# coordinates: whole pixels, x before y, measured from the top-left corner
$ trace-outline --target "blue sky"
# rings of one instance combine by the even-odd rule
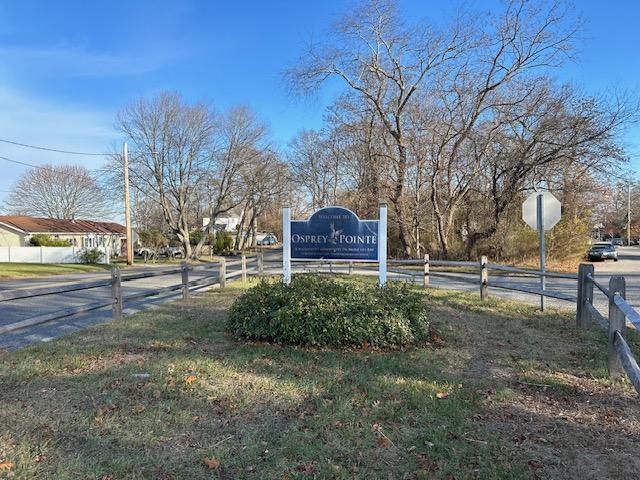
[[[269,122],[276,141],[283,146],[302,127],[311,128],[321,126],[323,111],[334,92],[326,92],[315,102],[298,102],[288,98],[282,84],[281,71],[294,61],[308,38],[321,38],[335,16],[350,6],[348,0],[304,1],[247,1],[243,2],[197,1],[164,2],[160,1],[19,1],[0,0],[0,137],[20,142],[86,151],[108,151],[122,141],[113,128],[114,114],[125,104],[141,95],[149,95],[164,89],[180,90],[189,100],[208,99],[219,109],[240,103],[248,104]],[[640,91],[640,27],[640,2],[626,1],[606,2],[591,0],[573,3],[587,23],[578,46],[579,60],[557,72],[560,79],[575,81],[589,93],[598,93],[612,87]],[[46,153],[0,144],[0,155],[31,163],[62,162],[82,163],[90,168],[98,167],[101,160],[95,157],[85,158]],[[442,23],[452,11],[448,1],[401,0],[400,4],[413,19],[430,18]],[[24,168],[1,161],[0,198]],[[626,140],[634,156],[640,157],[640,128],[627,134]],[[477,8],[491,7],[495,2],[468,1]]]

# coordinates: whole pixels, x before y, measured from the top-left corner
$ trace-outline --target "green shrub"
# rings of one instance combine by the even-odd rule
[[[391,283],[382,288],[372,284],[357,283],[352,281],[339,281],[315,275],[294,276],[290,285],[286,286],[279,282],[262,282],[249,290],[234,302],[227,323],[227,329],[238,338],[287,344],[318,346],[346,346],[359,347],[366,345],[376,348],[397,348],[424,340],[428,332],[428,324],[423,294],[412,290],[407,284]]]
[[[190,244],[195,246],[199,243],[204,235],[203,230],[199,229],[195,229],[190,232]],[[204,245],[212,245],[214,242],[214,234],[209,233],[205,240]]]
[[[95,264],[99,263],[104,253],[97,248],[91,249],[86,249],[81,252],[79,256],[80,262],[90,264]]]
[[[213,242],[213,253],[218,255],[222,254],[227,253],[233,248],[234,241],[232,236],[227,232],[223,231],[215,233],[215,238]]]
[[[49,235],[45,234],[35,234],[30,237],[29,241],[30,245],[35,246],[65,247],[71,246],[68,240],[53,238]]]

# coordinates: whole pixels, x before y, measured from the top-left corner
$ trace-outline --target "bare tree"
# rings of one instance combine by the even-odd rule
[[[141,99],[128,106],[118,114],[116,126],[131,142],[131,157],[130,166],[132,183],[137,188],[149,195],[161,208],[164,219],[172,234],[176,235],[182,244],[186,257],[191,256],[191,247],[189,239],[190,225],[189,220],[192,215],[194,193],[205,176],[212,162],[214,121],[212,113],[208,106],[202,103],[191,105],[184,102],[178,93],[164,92],[151,99]]]
[[[551,68],[560,65],[571,53],[573,40],[579,28],[579,22],[570,16],[560,2],[527,2],[523,0],[512,0],[506,4],[504,11],[490,25],[479,25],[478,41],[460,57],[451,70],[437,79],[428,95],[435,100],[426,130],[432,144],[430,172],[430,193],[441,251],[447,256],[449,249],[449,239],[458,210],[483,165],[478,160],[492,144],[492,135],[499,130],[503,111],[510,106],[517,107],[543,97],[548,89],[548,81],[540,77]]]
[[[340,180],[339,157],[331,153],[329,146],[329,140],[320,132],[312,130],[302,130],[290,141],[288,160],[293,174],[299,184],[304,190],[309,202],[310,209],[314,210],[336,203],[338,187]]]
[[[245,196],[243,209],[236,239],[236,248],[241,249],[247,246],[256,247],[258,220],[269,208],[281,203],[290,189],[288,168],[274,152],[268,151],[255,159],[248,168],[243,169],[243,188]]]
[[[410,221],[407,216],[403,202],[407,179],[407,111],[417,92],[434,71],[452,61],[468,46],[470,38],[461,23],[457,23],[446,33],[427,27],[405,26],[393,1],[373,0],[362,4],[336,24],[330,36],[335,42],[322,45],[311,45],[295,66],[289,69],[287,77],[294,92],[307,92],[315,90],[327,79],[333,77],[340,79],[375,110],[384,132],[389,138],[389,155],[393,161],[392,168],[389,173],[391,188],[388,194],[395,211],[400,241],[406,254],[412,254],[409,239]]]
[[[261,156],[269,147],[267,126],[248,107],[243,106],[233,108],[221,116],[215,131],[216,141],[216,150],[212,157],[212,161],[205,173],[203,187],[209,221],[200,240],[194,249],[193,255],[198,256],[203,247],[208,235],[213,229],[217,217],[237,207],[246,198],[243,183],[243,171],[247,171],[252,175],[251,170],[255,160]]]
[[[89,170],[81,166],[75,165],[43,165],[42,167],[29,169],[21,175],[13,187],[8,201],[9,211],[16,214],[62,219],[97,219],[108,216],[113,210],[108,197]]]
[[[508,210],[515,204],[519,204],[525,191],[531,191],[542,186],[553,189],[567,201],[581,190],[580,183],[594,178],[593,173],[603,169],[610,173],[615,172],[625,160],[625,156],[617,141],[620,130],[636,116],[636,108],[614,100],[583,97],[567,86],[557,90],[547,89],[516,105],[505,106],[498,125],[484,125],[483,129],[476,132],[475,138],[483,145],[487,144],[486,134],[491,136],[490,145],[469,153],[481,166],[481,171],[470,185],[469,200],[466,211],[476,219],[469,227],[466,249],[468,255],[478,242],[496,233]],[[581,188],[588,191],[593,188],[593,182],[589,182]],[[577,208],[585,211],[584,204]],[[573,202],[565,201],[567,207]]]
[[[325,127],[312,137],[303,131],[291,145],[294,175],[305,185],[315,203],[322,204],[327,192],[355,210],[370,213],[378,198],[388,197],[392,205],[389,229],[391,251],[406,255],[420,255],[424,247],[444,255],[470,255],[495,244],[497,251],[505,245],[504,236],[521,224],[517,210],[525,193],[533,189],[550,188],[564,199],[578,235],[588,229],[587,213],[578,212],[583,205],[596,206],[592,191],[610,173],[625,161],[626,154],[620,140],[623,129],[637,121],[638,105],[629,96],[591,97],[573,87],[559,84],[552,76],[555,69],[573,56],[573,44],[581,27],[580,20],[563,0],[507,0],[499,11],[483,15],[468,13],[456,17],[449,28],[443,31],[404,23],[392,0],[366,1],[334,25],[329,40],[311,46],[286,75],[294,94],[316,92],[324,81],[334,78],[345,85],[345,90],[328,109]],[[566,231],[565,240],[573,234],[570,226]],[[618,213],[609,217],[624,218]]]

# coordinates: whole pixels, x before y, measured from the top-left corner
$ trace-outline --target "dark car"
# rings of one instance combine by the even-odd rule
[[[618,260],[618,253],[613,243],[607,242],[597,242],[592,245],[587,255],[589,261],[602,260],[612,259],[617,262]]]
[[[615,246],[623,246],[624,244],[623,240],[620,238],[613,238],[611,241],[611,243]]]

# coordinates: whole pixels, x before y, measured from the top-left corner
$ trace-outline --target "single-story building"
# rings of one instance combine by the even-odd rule
[[[82,248],[109,247],[112,253],[118,255],[124,250],[126,243],[126,228],[122,225],[112,222],[102,222],[87,220],[71,220],[9,215],[11,216],[0,216],[0,247],[17,246],[29,246],[29,240],[32,235],[41,234],[49,235],[53,238],[68,241],[70,246]]]

